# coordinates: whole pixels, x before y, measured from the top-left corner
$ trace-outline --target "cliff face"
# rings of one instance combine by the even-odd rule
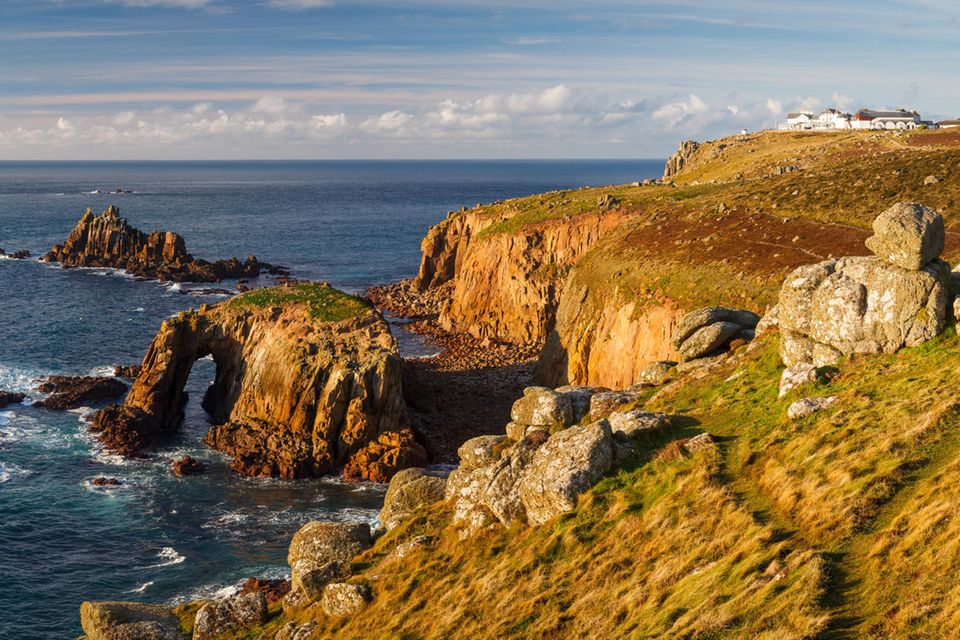
[[[564,290],[557,313],[555,330],[551,332],[538,361],[535,375],[539,383],[552,387],[570,384],[625,388],[637,382],[639,373],[648,363],[659,360],[676,360],[678,356],[670,341],[673,330],[684,312],[671,302],[640,308],[638,300],[618,290],[603,300],[590,300],[591,294],[588,287],[571,281]]]
[[[144,447],[158,434],[177,428],[183,419],[184,386],[194,361],[210,354],[216,363],[216,378],[202,401],[215,424],[206,437],[207,444],[234,456],[233,470],[246,475],[292,478],[331,474],[347,466],[350,477],[384,480],[397,468],[425,462],[425,453],[405,427],[400,358],[387,324],[377,312],[323,285],[297,285],[294,291],[280,289],[256,290],[223,304],[185,313],[164,323],[145,356],[142,369],[123,405],[113,405],[96,414],[93,427],[107,446],[129,455]],[[284,296],[333,298],[335,304],[352,304],[348,317],[339,314],[331,321],[320,319],[308,305],[282,301]]]
[[[62,245],[57,244],[42,258],[46,262],[55,262],[74,267],[105,267],[121,269],[138,276],[166,281],[199,282],[217,282],[224,278],[257,277],[263,269],[279,273],[285,270],[258,261],[252,255],[242,264],[236,257],[211,263],[193,258],[187,251],[183,237],[169,231],[156,231],[146,234],[129,225],[125,218],[119,217],[119,209],[111,205],[97,217],[88,209]]]
[[[450,282],[451,293],[440,314],[440,325],[448,331],[466,332],[477,338],[488,338],[527,345],[543,344],[553,323],[562,283],[568,269],[603,235],[622,221],[624,215],[618,211],[596,211],[567,219],[546,221],[516,233],[478,233],[498,221],[468,212],[434,227],[423,242],[424,254],[416,286],[425,289]]]

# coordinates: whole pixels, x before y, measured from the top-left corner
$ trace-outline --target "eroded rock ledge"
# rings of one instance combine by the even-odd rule
[[[400,360],[394,339],[381,315],[366,303],[323,284],[303,283],[291,286],[255,290],[218,305],[184,313],[163,323],[147,352],[141,369],[123,405],[111,405],[97,413],[92,427],[106,447],[131,456],[150,444],[156,437],[179,427],[184,417],[185,385],[194,361],[211,355],[216,364],[216,376],[202,402],[215,424],[206,437],[206,443],[235,457],[231,468],[244,475],[295,478],[332,474],[342,469],[352,479],[387,480],[397,469],[425,463],[426,454],[405,423]]]
[[[258,261],[253,255],[242,262],[235,257],[211,263],[194,257],[188,253],[182,237],[170,231],[151,231],[148,235],[128,224],[127,220],[119,216],[119,209],[111,205],[97,217],[88,209],[62,245],[57,244],[42,258],[46,262],[57,262],[69,267],[104,267],[122,269],[135,276],[164,281],[191,282],[218,282],[225,278],[257,277],[262,272],[287,275],[287,269]]]

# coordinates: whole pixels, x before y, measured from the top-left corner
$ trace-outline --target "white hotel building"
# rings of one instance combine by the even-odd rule
[[[803,111],[788,114],[787,121],[779,125],[777,129],[786,131],[809,130],[840,130],[861,129],[884,130],[905,130],[914,129],[924,126],[928,128],[938,128],[936,123],[923,121],[918,112],[904,109],[883,110],[862,109],[852,115],[832,108],[823,110],[818,116],[809,111]]]

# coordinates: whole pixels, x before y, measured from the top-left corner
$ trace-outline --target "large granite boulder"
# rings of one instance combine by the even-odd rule
[[[613,463],[614,442],[609,422],[602,420],[589,425],[572,427],[554,434],[535,452],[519,483],[520,498],[525,508],[527,521],[531,524],[538,525],[575,508],[578,496],[590,488],[610,469]]]
[[[669,377],[671,373],[675,368],[677,363],[673,361],[664,361],[651,362],[647,365],[639,372],[637,382],[641,384],[645,384],[657,386],[663,384]]]
[[[228,631],[247,628],[265,623],[268,617],[268,607],[266,598],[263,593],[250,593],[231,597],[206,604],[198,610],[195,619],[193,635],[193,640],[210,640]]]
[[[394,528],[404,521],[414,511],[419,507],[431,504],[444,499],[445,494],[446,480],[421,468],[410,468],[398,472],[392,479],[389,485],[380,514],[380,522],[388,531]]]
[[[80,612],[80,621],[87,640],[185,640],[179,628],[179,621],[170,607],[128,602],[88,602],[81,603]]]
[[[874,234],[865,241],[866,246],[878,257],[896,266],[915,271],[939,257],[944,248],[945,234],[943,219],[939,213],[923,205],[914,203],[897,203],[875,218],[872,225]]]
[[[548,427],[559,425],[568,425],[573,423],[574,413],[570,395],[565,394],[545,387],[526,387],[523,397],[515,402],[511,411],[511,421],[526,425]]]
[[[805,363],[821,366],[833,363],[844,353],[892,353],[905,346],[915,346],[938,335],[944,328],[949,297],[948,286],[949,266],[937,259],[917,270],[909,270],[873,256],[840,258],[798,268],[785,281],[780,292],[779,317],[781,332],[780,354],[787,367]]]
[[[291,569],[291,584],[293,592],[303,586],[303,578],[313,571],[325,568],[331,563],[350,563],[354,557],[361,553],[372,545],[371,533],[368,525],[363,523],[324,522],[315,521],[307,524],[298,530],[291,541],[288,553],[288,563]]]
[[[750,330],[755,328],[760,320],[759,315],[746,310],[722,307],[707,307],[690,312],[681,319],[675,328],[671,337],[672,344],[680,354],[682,360],[687,361],[708,356],[720,351],[736,338],[753,339]]]
[[[611,430],[614,434],[621,433],[625,436],[632,437],[644,433],[650,433],[668,427],[671,420],[667,414],[637,410],[623,412],[615,412],[609,415],[608,420]]]

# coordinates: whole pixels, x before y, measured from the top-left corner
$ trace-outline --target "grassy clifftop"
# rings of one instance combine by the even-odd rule
[[[232,299],[227,303],[227,307],[240,308],[256,308],[294,306],[300,306],[307,310],[311,317],[321,322],[338,322],[360,316],[371,311],[372,307],[368,302],[340,291],[324,283],[297,283],[292,285],[257,289],[247,292]]]

